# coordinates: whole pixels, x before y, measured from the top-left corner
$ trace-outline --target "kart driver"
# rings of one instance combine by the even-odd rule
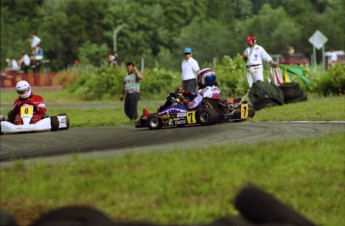
[[[183,110],[188,111],[186,110],[196,109],[200,107],[204,98],[216,99],[220,100],[221,96],[220,95],[220,89],[217,87],[216,76],[215,72],[210,68],[206,68],[201,70],[198,74],[198,86],[199,90],[197,94],[187,91],[186,92],[183,88],[179,88],[175,94],[171,93],[168,97],[166,103],[158,109],[158,114],[167,114],[171,113],[175,110]],[[175,99],[179,98],[179,94],[183,96],[182,101],[177,104],[173,104]]]
[[[12,110],[8,113],[8,121],[15,124],[21,124],[20,109],[24,104],[28,104],[34,106],[34,110],[32,119],[32,123],[34,123],[44,118],[44,116],[46,112],[46,108],[43,97],[42,97],[38,95],[34,95],[32,92],[30,84],[26,81],[24,80],[20,80],[16,85],[16,90],[19,95],[19,98],[15,100],[13,106]]]

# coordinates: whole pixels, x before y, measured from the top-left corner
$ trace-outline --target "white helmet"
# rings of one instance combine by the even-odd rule
[[[17,93],[18,93],[20,98],[29,98],[31,94],[31,88],[30,84],[26,81],[24,80],[19,81],[16,85],[16,87]]]

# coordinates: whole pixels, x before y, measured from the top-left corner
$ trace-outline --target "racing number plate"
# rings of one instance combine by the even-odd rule
[[[21,107],[20,112],[22,117],[32,116],[33,114],[33,106],[31,105],[25,105]]]
[[[196,119],[195,115],[196,111],[189,111],[191,112],[187,112],[187,123],[189,124],[193,124],[197,122]]]
[[[248,104],[241,104],[241,119],[249,118],[248,117],[249,108],[248,110]]]

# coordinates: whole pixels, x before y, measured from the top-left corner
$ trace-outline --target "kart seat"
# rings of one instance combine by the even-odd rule
[[[214,109],[217,109],[218,105],[220,101],[220,99],[204,98],[204,101],[205,105],[206,105]]]

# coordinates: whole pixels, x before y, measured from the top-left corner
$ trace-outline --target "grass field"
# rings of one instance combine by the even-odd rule
[[[279,141],[271,143],[264,142],[256,145],[213,145],[206,149],[198,150],[189,149],[184,151],[177,150],[167,153],[126,154],[126,156],[103,160],[95,158],[87,160],[75,157],[73,161],[59,165],[40,162],[27,165],[22,162],[14,162],[13,166],[0,169],[1,193],[0,208],[14,214],[20,225],[27,225],[43,213],[50,209],[72,204],[83,204],[93,206],[103,211],[114,220],[143,220],[156,223],[207,223],[222,216],[238,214],[231,202],[240,188],[249,182],[256,184],[291,206],[310,219],[320,225],[339,226],[344,225],[345,205],[343,201],[345,194],[345,182],[344,178],[345,166],[345,132],[319,137],[293,141]],[[306,102],[259,110],[251,121],[332,120],[345,121],[345,97],[316,98]],[[128,123],[121,107],[111,107],[104,109],[49,109],[51,115],[64,111],[70,115],[72,126],[120,125]],[[149,110],[153,110],[158,107],[151,104]],[[1,101],[6,99],[6,94],[1,96]],[[48,93],[46,101],[51,100]],[[145,101],[139,106],[144,107]]]

